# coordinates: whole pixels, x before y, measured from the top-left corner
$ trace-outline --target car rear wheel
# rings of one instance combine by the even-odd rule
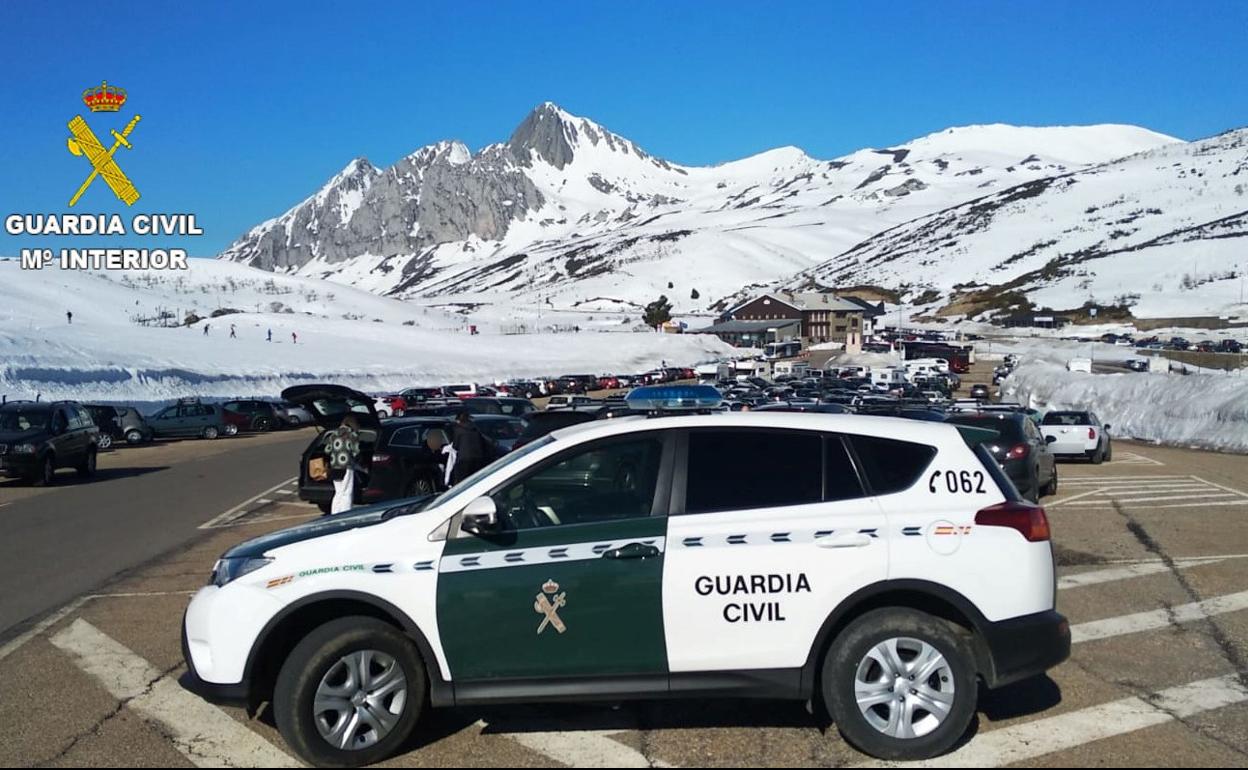
[[[375,763],[393,754],[409,736],[423,710],[427,692],[427,676],[423,661],[412,642],[396,628],[376,618],[358,616],[337,619],[315,629],[297,644],[284,663],[277,680],[273,698],[275,718],[281,734],[298,755],[314,766],[357,766]]]
[[[376,412],[378,419],[385,419],[390,416],[389,412],[383,409],[384,410],[377,410]]]
[[[1106,445],[1104,461],[1108,462],[1112,460],[1112,442],[1108,442]]]
[[[419,497],[434,494],[436,491],[436,486],[431,478],[427,477],[416,477],[408,484],[406,497]]]
[[[254,430],[258,432],[268,432],[272,427],[271,419],[264,417],[257,419],[254,428]]]
[[[1104,452],[1099,446],[1092,454],[1091,458],[1091,462],[1098,465],[1102,463],[1104,459]]]
[[[95,474],[97,463],[97,452],[93,450],[88,452],[82,463],[75,468],[81,477],[88,478]]]
[[[133,429],[125,433],[125,439],[128,444],[135,445],[141,443],[144,439],[142,432],[136,429]]]
[[[203,438],[209,440],[215,440],[219,435],[218,429],[214,426],[209,426],[203,429],[202,436]]]
[[[1052,496],[1057,494],[1058,488],[1058,474],[1055,466],[1049,483],[1045,485],[1042,496]]]
[[[886,608],[868,612],[851,623],[828,647],[821,674],[821,692],[837,727],[849,743],[868,754],[886,760],[918,760],[933,757],[950,749],[965,733],[976,710],[977,676],[968,633],[949,621],[908,608]]]

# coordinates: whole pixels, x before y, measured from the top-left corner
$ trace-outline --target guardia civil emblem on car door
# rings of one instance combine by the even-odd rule
[[[537,634],[542,634],[548,626],[553,627],[560,635],[567,631],[566,625],[558,615],[558,610],[566,606],[566,592],[559,593],[559,584],[549,579],[542,587],[542,592],[535,596],[534,611],[544,616],[537,629]]]

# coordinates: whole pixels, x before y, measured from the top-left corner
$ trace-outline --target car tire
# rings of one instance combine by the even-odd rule
[[[214,426],[207,426],[202,432],[202,438],[209,440],[215,440],[220,434],[219,430]]]
[[[101,451],[106,451],[112,448],[113,440],[112,436],[107,434],[101,434],[98,438],[97,448]]]
[[[125,437],[126,442],[131,445],[136,445],[142,443],[144,439],[142,432],[136,429],[131,430],[126,432]]]
[[[35,486],[45,487],[54,485],[56,479],[55,474],[56,466],[54,454],[48,453],[40,465],[38,470],[32,478],[32,484]]]
[[[1041,497],[1053,496],[1057,494],[1058,488],[1058,473],[1055,465],[1050,481],[1046,484],[1042,492]]]
[[[849,624],[830,645],[825,654],[820,679],[821,693],[830,715],[847,742],[867,754],[885,760],[922,760],[944,753],[961,740],[975,714],[977,698],[977,674],[971,639],[966,631],[949,621],[909,608],[883,608],[866,613]],[[923,667],[931,669],[926,679],[919,681]]]
[[[89,478],[95,475],[97,463],[97,452],[91,449],[87,454],[82,463],[75,467],[79,476],[83,478]]]
[[[432,478],[425,476],[417,476],[409,482],[406,492],[406,497],[419,497],[429,495],[436,493],[436,485]]]
[[[1112,460],[1112,442],[1107,442],[1106,447],[1104,459],[1105,462],[1108,462]]]
[[[427,675],[424,663],[413,642],[390,624],[369,616],[337,618],[313,630],[294,647],[282,666],[276,682],[273,699],[275,721],[284,739],[300,757],[314,766],[357,766],[376,763],[392,755],[407,739],[423,711],[427,696]],[[319,693],[322,706],[327,702],[341,702],[341,711],[316,707]],[[344,748],[329,741],[340,734],[332,728],[342,726],[340,741],[356,748]],[[354,719],[347,713],[369,715],[371,722]],[[370,691],[368,682],[363,679],[383,680]],[[352,695],[363,693],[360,704],[353,705]],[[362,677],[357,673],[363,665],[368,667],[368,674]],[[378,714],[394,719],[388,727]],[[373,693],[400,686],[379,696]],[[402,685],[392,684],[401,677]]]
[[[268,418],[259,418],[254,425],[254,430],[258,432],[269,432],[272,428],[272,421]]]
[[[390,413],[385,410],[377,410],[376,414],[379,419],[386,419],[390,417]]]
[[[1102,463],[1104,459],[1104,451],[1099,447],[1092,453],[1091,460],[1092,464],[1098,465]]]

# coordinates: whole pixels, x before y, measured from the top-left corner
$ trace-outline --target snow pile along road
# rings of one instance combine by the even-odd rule
[[[1044,362],[1032,362],[1018,367],[1002,386],[1002,400],[1013,400],[1043,410],[1090,409],[1110,425],[1112,435],[1168,444],[1248,453],[1248,376],[1221,374],[1122,374],[1102,375],[1068,372],[1064,367]]]

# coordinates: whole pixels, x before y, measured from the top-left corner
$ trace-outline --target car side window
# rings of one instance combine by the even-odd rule
[[[850,441],[874,493],[880,495],[901,492],[913,486],[926,470],[936,453],[936,448],[925,444],[868,436],[853,436]]]
[[[521,530],[543,527],[592,523],[651,516],[663,454],[664,440],[655,434],[594,442],[578,448],[506,485],[492,495],[499,512],[500,523],[505,530]]]
[[[792,431],[757,429],[710,429],[691,431],[689,435],[686,477],[685,512],[689,514],[790,506],[822,502],[823,496],[823,435],[813,431]]]

